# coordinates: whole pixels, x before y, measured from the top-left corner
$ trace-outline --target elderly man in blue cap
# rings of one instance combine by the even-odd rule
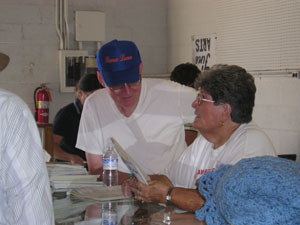
[[[82,149],[86,152],[89,171],[92,174],[102,174],[102,157],[104,153],[108,138],[114,137],[131,157],[134,159],[147,174],[151,174],[164,173],[164,170],[178,158],[186,147],[184,128],[184,123],[191,123],[194,118],[194,111],[191,105],[196,96],[196,91],[188,87],[167,80],[157,79],[142,79],[143,70],[143,66],[137,45],[130,41],[122,41],[114,40],[102,46],[97,55],[98,73],[98,78],[101,84],[107,88],[97,91],[88,98],[85,104],[82,114],[76,147]],[[119,160],[119,184],[128,176],[129,170],[125,164]]]

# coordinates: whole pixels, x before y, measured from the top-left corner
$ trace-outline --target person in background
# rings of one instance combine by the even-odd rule
[[[196,65],[191,63],[183,63],[176,66],[171,73],[170,80],[176,82],[177,82],[183,85],[191,87],[194,87],[194,83],[195,79],[199,76],[201,72],[200,71]]]
[[[123,186],[124,193],[131,196],[131,191],[135,192],[135,198],[148,202],[160,202],[165,203],[169,201],[181,208],[191,211],[199,210],[203,205],[203,201],[202,197],[196,189],[196,183],[199,178],[206,173],[215,170],[222,164],[236,164],[240,159],[258,156],[275,156],[275,151],[273,145],[268,137],[252,120],[252,115],[255,99],[255,95],[256,89],[253,77],[244,69],[238,66],[232,65],[215,65],[210,70],[202,72],[201,76],[195,81],[195,86],[199,91],[198,96],[192,105],[195,110],[195,119],[193,123],[193,127],[199,130],[200,134],[194,142],[184,152],[179,159],[170,168],[167,173],[167,177],[163,175],[157,175],[146,185],[133,179],[128,179]]]
[[[54,220],[52,200],[48,175],[44,158],[44,153],[36,124],[32,114],[27,105],[18,96],[3,89],[0,89],[0,163],[0,225],[54,225]],[[9,61],[9,56],[0,52],[0,72],[6,67]]]
[[[77,84],[75,90],[76,98],[74,102],[69,104],[58,111],[54,119],[53,128],[53,136],[54,144],[53,151],[55,159],[83,165],[86,160],[85,152],[75,147],[76,143],[78,130],[83,106],[86,98],[96,90],[103,87],[98,81],[96,74],[87,74],[80,79]]]
[[[191,104],[196,95],[195,90],[171,81],[160,79],[142,79],[143,66],[138,49],[134,43],[130,41],[122,41],[114,40],[102,46],[97,55],[98,71],[98,78],[100,82],[106,88],[96,92],[88,98],[84,106],[80,123],[76,147],[86,151],[89,170],[90,174],[102,174],[102,157],[104,153],[108,138],[114,137],[131,157],[136,161],[147,174],[162,173],[165,169],[178,159],[186,147],[184,129],[184,124],[193,121],[193,111]],[[129,170],[123,162],[119,159],[119,184],[128,177]]]
[[[195,64],[189,63],[183,63],[176,66],[171,73],[170,80],[181,84],[189,87],[193,88],[194,86],[195,79],[199,76],[200,76],[201,72]],[[187,124],[185,124],[185,139],[188,147],[193,141],[194,141],[198,134],[197,130],[193,129],[191,123]]]

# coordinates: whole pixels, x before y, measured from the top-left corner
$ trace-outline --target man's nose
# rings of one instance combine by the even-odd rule
[[[130,94],[131,93],[131,89],[130,88],[127,84],[126,82],[124,85],[124,87],[126,94]]]

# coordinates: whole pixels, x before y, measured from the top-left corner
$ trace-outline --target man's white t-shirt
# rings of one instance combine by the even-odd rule
[[[124,149],[137,163],[147,174],[163,173],[165,168],[175,162],[186,148],[184,126],[184,124],[193,122],[195,116],[194,111],[191,105],[195,99],[197,94],[194,89],[167,80],[157,79],[143,79],[139,102],[135,110],[131,116],[127,118],[120,113],[113,100],[106,89],[102,89],[95,92],[89,96],[84,105],[79,128],[76,147],[92,154],[103,155],[106,147],[108,138],[114,137]],[[120,171],[130,173],[127,167],[119,158],[119,163],[118,167]]]
[[[258,156],[264,156],[266,155],[275,156],[275,150],[268,136],[254,123],[251,122],[247,124],[241,124],[224,145],[216,149],[213,149],[213,143],[209,142],[200,134],[195,141],[184,152],[179,159],[179,160],[174,163],[167,172],[167,175],[175,186],[187,188],[196,188],[196,181],[204,174],[215,170],[222,164],[236,164],[240,159]]]

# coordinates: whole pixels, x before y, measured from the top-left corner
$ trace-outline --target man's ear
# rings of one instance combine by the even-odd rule
[[[83,91],[79,90],[77,92],[77,96],[80,97],[82,97],[83,93]]]
[[[144,72],[144,68],[142,63],[141,62],[139,66],[140,78],[142,78]]]
[[[97,71],[97,76],[98,80],[103,87],[107,87],[106,86],[101,73],[100,71]]]

